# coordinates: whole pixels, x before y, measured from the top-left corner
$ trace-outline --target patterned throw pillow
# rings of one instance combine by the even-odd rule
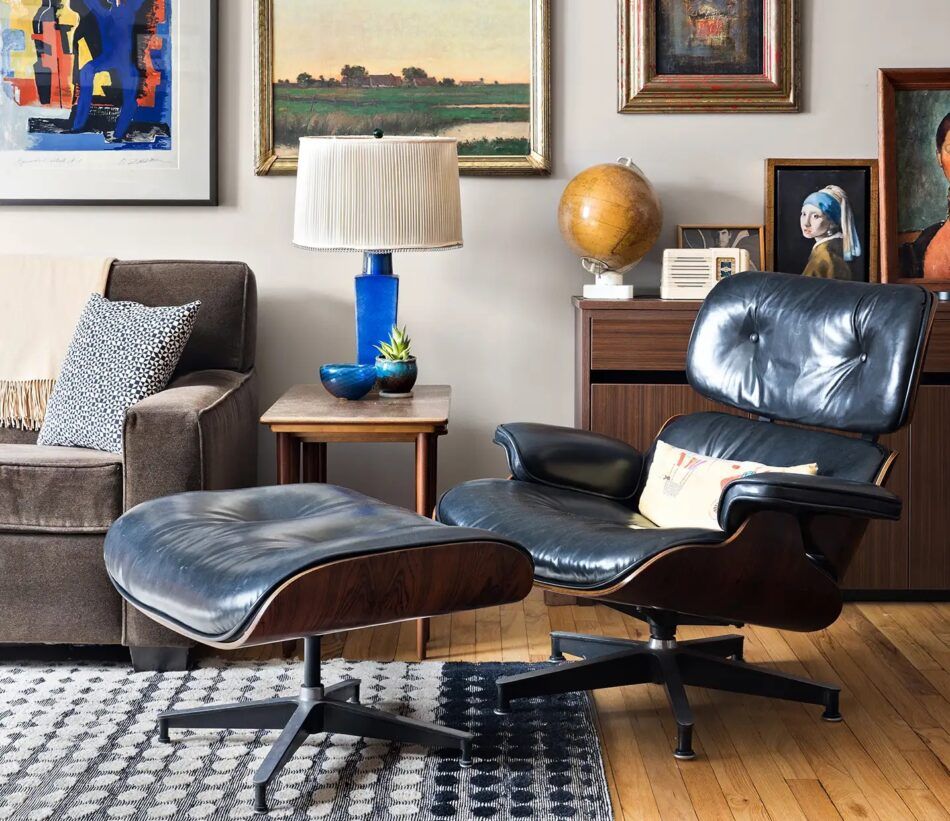
[[[194,327],[200,302],[174,307],[151,308],[132,302],[113,302],[93,293],[83,310],[52,393],[37,443],[41,445],[84,447],[118,453],[122,453],[125,416],[128,408],[164,388],[171,377]]]
[[[661,528],[688,527],[719,530],[718,507],[725,486],[735,480],[755,474],[769,472],[817,475],[818,465],[814,463],[789,467],[774,467],[755,462],[728,460],[705,456],[657,440],[646,483],[639,502],[639,513]]]

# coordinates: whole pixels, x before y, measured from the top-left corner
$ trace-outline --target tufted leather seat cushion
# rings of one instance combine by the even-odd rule
[[[375,500],[347,489],[317,483],[219,492],[194,492],[165,497],[136,506],[111,527],[105,541],[105,565],[118,590],[139,608],[185,628],[189,632],[216,641],[227,641],[240,632],[271,593],[290,577],[331,561],[402,549],[480,541],[505,542],[496,535],[470,529],[452,529],[414,513]]]
[[[628,506],[591,494],[519,481],[488,479],[469,482],[448,491],[439,502],[437,514],[439,520],[447,524],[488,530],[525,545],[535,562],[535,580],[566,588],[595,589],[609,586],[655,555],[681,544],[718,543],[725,538],[721,531],[692,528],[632,529],[633,513]]]
[[[884,286],[774,274],[748,273],[723,279],[706,299],[698,315],[688,351],[687,374],[691,386],[706,397],[761,416],[839,430],[876,434],[894,431],[906,424],[926,336],[933,297],[919,286]]]

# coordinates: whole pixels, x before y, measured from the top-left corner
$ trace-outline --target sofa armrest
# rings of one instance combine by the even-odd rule
[[[720,526],[728,533],[734,532],[750,514],[764,510],[786,512],[797,516],[834,515],[852,518],[899,520],[902,509],[902,501],[897,495],[876,485],[829,477],[781,473],[764,473],[736,480],[726,486],[721,497],[718,514]]]
[[[224,370],[207,370],[186,374],[176,379],[164,390],[135,405],[127,412],[124,430],[124,510],[128,509],[146,500],[185,491],[246,487],[256,483],[258,398],[255,372],[242,373]]]
[[[503,424],[496,429],[494,441],[506,449],[510,469],[515,479],[524,481],[583,492],[622,502],[630,502],[638,490],[643,461],[642,455],[634,448],[621,441],[584,430],[531,423]]]

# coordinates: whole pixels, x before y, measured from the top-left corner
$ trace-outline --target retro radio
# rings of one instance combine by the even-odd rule
[[[664,252],[661,285],[661,298],[673,300],[703,300],[721,278],[751,269],[751,258],[748,250],[716,248],[714,249],[669,249]]]

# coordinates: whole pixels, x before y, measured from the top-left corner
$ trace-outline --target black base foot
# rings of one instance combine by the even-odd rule
[[[460,751],[460,766],[471,767],[473,736],[469,733],[369,708],[358,703],[360,682],[350,678],[326,689],[319,682],[319,644],[309,638],[305,660],[305,681],[298,698],[291,697],[165,712],[158,717],[159,741],[169,742],[169,730],[176,728],[280,730],[280,734],[254,776],[254,808],[257,813],[268,813],[267,789],[300,746],[310,735],[328,732],[438,748],[454,748]]]
[[[153,647],[131,646],[129,648],[133,669],[137,672],[179,672],[188,670],[189,660],[189,647]]]
[[[821,705],[825,707],[823,718],[829,721],[841,721],[838,705],[840,689],[833,685],[822,684],[747,664],[742,661],[743,637],[738,635],[679,642],[675,641],[675,625],[651,623],[652,639],[644,642],[560,633],[552,634],[553,656],[566,652],[584,659],[497,680],[497,715],[510,713],[512,699],[524,698],[645,683],[664,685],[677,726],[677,736],[673,754],[679,760],[695,759],[692,742],[693,716],[685,691],[686,685]]]

